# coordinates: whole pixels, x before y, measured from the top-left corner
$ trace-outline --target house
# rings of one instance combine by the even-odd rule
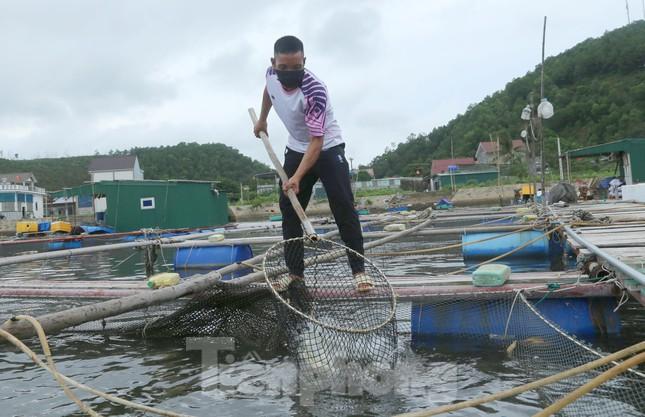
[[[44,205],[46,193],[45,189],[36,186],[37,181],[33,173],[27,172],[21,172],[17,173],[0,173],[0,219],[16,220],[30,218],[42,218],[45,210]]]
[[[475,156],[475,159],[478,164],[496,164],[498,152],[497,142],[493,141],[487,141],[479,143]],[[522,139],[518,139],[516,140],[512,140],[512,152],[526,152],[526,145]],[[500,158],[500,163],[506,163],[510,160],[502,154]]]
[[[477,162],[473,158],[469,157],[463,157],[461,158],[433,160],[432,159],[431,171],[431,175],[436,175],[450,172],[449,167],[454,166],[458,170],[463,167],[473,165]]]
[[[128,155],[126,156],[117,156],[99,157],[92,160],[88,168],[90,175],[90,181],[94,183],[102,181],[129,180],[144,180],[144,172],[140,167],[138,159],[136,155]]]
[[[75,208],[66,210],[84,215],[86,210],[93,211],[97,222],[104,225],[112,227],[119,232],[133,231],[145,228],[173,229],[178,228],[192,228],[222,225],[228,222],[228,204],[226,194],[216,189],[214,181],[167,180],[127,180],[125,181],[102,181],[94,183],[88,183],[53,193],[54,199],[62,205],[73,204]]]
[[[480,165],[472,158],[457,158],[453,159],[432,160],[431,177],[428,179],[430,183],[430,190],[436,191],[447,186],[454,187],[472,182],[476,183],[487,182],[496,179],[498,175],[497,170],[493,167]]]

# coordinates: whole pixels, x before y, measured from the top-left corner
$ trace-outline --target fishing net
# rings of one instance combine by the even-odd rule
[[[139,315],[132,313],[111,318],[114,329],[129,323],[127,330],[141,332],[147,337],[178,337],[201,336],[230,337],[246,349],[274,351],[284,347],[294,359],[300,371],[298,381],[309,389],[317,391],[328,388],[339,389],[348,385],[359,387],[369,385],[369,380],[382,378],[394,369],[398,351],[396,317],[396,302],[393,290],[385,276],[378,268],[359,254],[337,243],[327,240],[302,238],[281,242],[269,248],[264,259],[265,283],[239,285],[232,281],[223,281],[194,297],[183,306],[168,314],[153,316],[134,325]],[[295,270],[300,278],[290,280],[282,291],[278,291],[275,284],[291,277]],[[366,280],[370,283],[368,290],[359,291],[360,283]],[[354,275],[362,276],[360,282]]]
[[[289,340],[289,348],[300,371],[300,382],[318,388],[351,381],[359,386],[365,386],[367,382],[361,379],[381,378],[392,370],[396,364],[397,352],[396,300],[393,289],[384,274],[373,264],[358,253],[338,243],[323,239],[312,239],[305,237],[278,242],[266,252],[263,264],[266,283],[280,303]]]
[[[552,312],[552,308],[546,308],[547,301],[527,299],[522,293],[510,292],[493,294],[473,291],[472,295],[463,295],[460,300],[445,296],[410,303],[410,343],[414,351],[425,350],[444,353],[469,359],[484,354],[488,356],[487,363],[496,362],[502,374],[523,375],[521,382],[526,383],[562,372],[606,356],[603,352],[593,348],[586,342],[569,334],[544,314],[541,310]],[[645,376],[642,367],[623,374],[595,389],[562,410],[558,415],[575,417],[602,416],[641,416],[645,414]],[[541,407],[546,407],[613,366],[609,364],[537,389],[531,397],[531,401],[537,401]],[[600,331],[607,331],[608,323],[601,323],[601,310],[615,308],[614,299],[606,299],[589,309],[587,313],[594,316],[594,325]],[[455,399],[468,399],[483,395],[476,392],[468,393],[468,387],[455,387]],[[548,300],[553,303],[578,304],[574,299]],[[470,367],[462,377],[469,378],[474,371]],[[582,312],[571,311],[574,320]],[[587,332],[586,338],[597,337]]]

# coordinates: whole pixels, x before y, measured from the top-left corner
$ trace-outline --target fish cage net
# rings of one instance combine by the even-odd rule
[[[540,312],[539,300],[529,300],[521,293],[498,294],[493,296],[482,293],[460,301],[441,299],[413,304],[410,320],[411,342],[414,349],[423,348],[441,352],[496,352],[506,368],[522,370],[526,383],[562,372],[601,358],[604,353],[591,347],[588,343],[567,333]],[[631,370],[602,385],[563,409],[558,415],[567,416],[641,416],[645,414],[645,376],[642,367]],[[615,365],[611,363],[536,389],[540,404],[546,407]]]
[[[427,298],[397,303],[396,318],[372,332],[358,333],[337,331],[311,321],[289,308],[263,283],[241,286],[222,281],[194,296],[84,324],[70,330],[138,334],[148,338],[163,337],[219,336],[232,338],[241,346],[259,351],[283,351],[295,361],[299,369],[298,381],[314,389],[333,388],[335,383],[360,380],[361,386],[369,386],[370,381],[381,379],[391,371],[396,375],[397,369],[392,365],[400,360],[403,341],[414,350],[428,347],[437,352],[497,352],[504,366],[520,370],[525,376],[522,383],[552,375],[600,358],[605,354],[566,332],[544,315],[541,300],[526,299],[522,293],[487,294],[474,292],[458,300],[454,298]],[[565,408],[559,415],[574,416],[640,416],[645,414],[645,374],[642,366],[625,373],[595,389]],[[547,406],[610,368],[613,363],[535,390],[540,404]],[[33,312],[38,303],[30,302],[19,308],[11,308],[11,314]],[[62,309],[62,300],[47,300],[42,312]],[[338,311],[349,317],[353,311],[350,306],[339,302]],[[321,315],[334,308],[332,302],[315,308]],[[427,380],[428,385],[442,382]],[[4,311],[0,318],[9,318]]]

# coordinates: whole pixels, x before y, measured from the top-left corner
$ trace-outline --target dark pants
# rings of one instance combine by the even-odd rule
[[[321,152],[317,162],[303,178],[300,183],[298,199],[305,210],[311,197],[314,184],[320,179],[325,189],[331,210],[343,241],[346,246],[361,254],[364,254],[362,232],[358,216],[354,207],[354,200],[350,182],[349,167],[344,154],[344,145],[339,145]],[[282,224],[284,240],[303,236],[303,231],[300,221],[287,196],[282,193],[280,197],[280,207],[283,219]],[[304,269],[303,254],[303,247],[301,242],[288,244],[285,248],[285,260],[291,273],[298,276],[303,276]],[[288,177],[292,176],[296,171],[304,155],[287,148],[285,155],[284,169]],[[364,272],[364,259],[348,252],[348,260],[353,273]]]

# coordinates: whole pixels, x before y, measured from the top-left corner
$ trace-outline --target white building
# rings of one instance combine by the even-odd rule
[[[106,157],[100,157],[92,160],[88,168],[92,182],[123,180],[144,180],[144,172],[141,168],[137,156],[133,155],[128,156]]]
[[[8,173],[0,174],[0,219],[15,220],[34,218],[38,219],[43,217],[45,209],[44,204],[46,196],[46,190],[36,186],[37,181],[33,173]]]

